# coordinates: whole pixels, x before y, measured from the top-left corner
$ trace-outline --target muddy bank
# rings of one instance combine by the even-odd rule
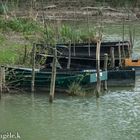
[[[33,18],[34,20],[41,21],[45,18],[47,20],[60,20],[64,21],[75,20],[84,21],[88,19],[89,20],[94,20],[96,21],[101,20],[105,22],[117,22],[125,20],[126,21],[139,21],[140,19],[140,9],[138,8],[133,9],[119,8],[104,7],[76,7],[57,7],[57,5],[48,5],[50,6],[39,7],[35,7],[28,9],[22,9],[22,8],[15,11],[9,12],[9,17],[14,16],[25,18],[30,17],[28,18]]]

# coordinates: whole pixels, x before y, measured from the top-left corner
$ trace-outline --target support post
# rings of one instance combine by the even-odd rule
[[[111,68],[114,68],[115,66],[115,58],[114,53],[114,49],[115,48],[111,47],[111,53],[110,51],[111,55]]]
[[[123,58],[126,58],[125,50],[124,47],[124,43],[123,41],[122,46]]]
[[[36,44],[33,44],[32,53],[32,77],[31,88],[31,92],[34,92],[35,90],[35,62],[36,48]]]
[[[106,52],[104,55],[104,70],[107,72],[108,59],[108,54]],[[107,90],[107,80],[105,80],[104,83],[104,90]]]
[[[121,56],[121,52],[120,41],[119,44],[118,49],[119,61],[119,67],[122,67],[122,63],[121,58],[122,60]]]
[[[0,67],[2,68],[2,88],[4,91],[5,92],[6,91],[5,78],[5,67],[4,66]]]
[[[69,54],[68,58],[67,69],[70,69],[71,61],[71,42],[70,40],[69,46],[68,50],[69,48]]]
[[[52,103],[54,98],[55,87],[56,73],[57,57],[57,51],[55,46],[54,51],[54,55],[52,67],[52,71],[51,80],[50,89],[50,93],[49,102]]]
[[[0,100],[2,97],[2,67],[0,65]]]
[[[132,51],[130,47],[130,44],[128,42],[128,58],[130,58],[132,53]]]
[[[96,87],[97,89],[96,93],[96,97],[99,98],[101,89],[101,85],[100,76],[100,49],[101,43],[100,38],[97,42],[96,53],[96,65],[97,79],[97,83]]]

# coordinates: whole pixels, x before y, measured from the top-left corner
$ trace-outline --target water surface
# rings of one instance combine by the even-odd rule
[[[0,132],[18,132],[23,140],[86,140],[131,140],[129,139],[138,140],[140,137],[140,90],[136,82],[137,87],[130,88],[126,89],[125,88],[121,89],[111,89],[97,100],[94,96],[86,97],[81,97],[57,96],[53,104],[48,104],[48,97],[47,93],[45,94],[38,93],[33,96],[30,93],[26,94],[15,94],[11,95],[9,94],[3,95],[2,101],[0,103]]]

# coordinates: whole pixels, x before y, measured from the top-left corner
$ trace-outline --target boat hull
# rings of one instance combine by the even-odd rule
[[[66,89],[73,83],[80,83],[78,84],[84,87],[92,86],[92,84],[96,83],[97,79],[97,75],[95,71],[78,71],[74,71],[60,70],[62,71],[57,71],[56,78],[56,82],[55,80],[56,86],[56,88],[62,88]],[[16,69],[10,68],[6,78],[9,82],[11,86],[24,87],[22,88],[26,87],[30,88],[31,86],[32,75],[32,71],[30,70],[15,68]],[[45,71],[36,71],[35,74],[35,86],[36,88],[41,87],[39,88],[47,87],[47,89],[50,85],[51,79],[51,71],[43,72]],[[100,73],[100,77],[101,81],[107,80],[107,72],[105,71],[101,72]]]

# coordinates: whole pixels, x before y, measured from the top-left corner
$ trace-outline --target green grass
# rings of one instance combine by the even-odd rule
[[[36,22],[32,20],[28,19],[16,18],[6,20],[2,18],[0,18],[0,29],[4,31],[10,31],[8,30],[13,31],[23,33],[31,34],[39,32],[42,30],[42,26],[41,26]]]
[[[0,64],[5,64],[16,65],[20,65],[18,64],[22,65],[23,64],[24,50],[24,45],[18,44],[14,42],[8,41],[10,40],[5,39],[4,42],[3,40],[0,46]],[[29,64],[30,55],[29,54],[28,59],[26,63],[26,65],[30,65]],[[31,50],[31,45],[28,45],[28,52],[32,51]]]

